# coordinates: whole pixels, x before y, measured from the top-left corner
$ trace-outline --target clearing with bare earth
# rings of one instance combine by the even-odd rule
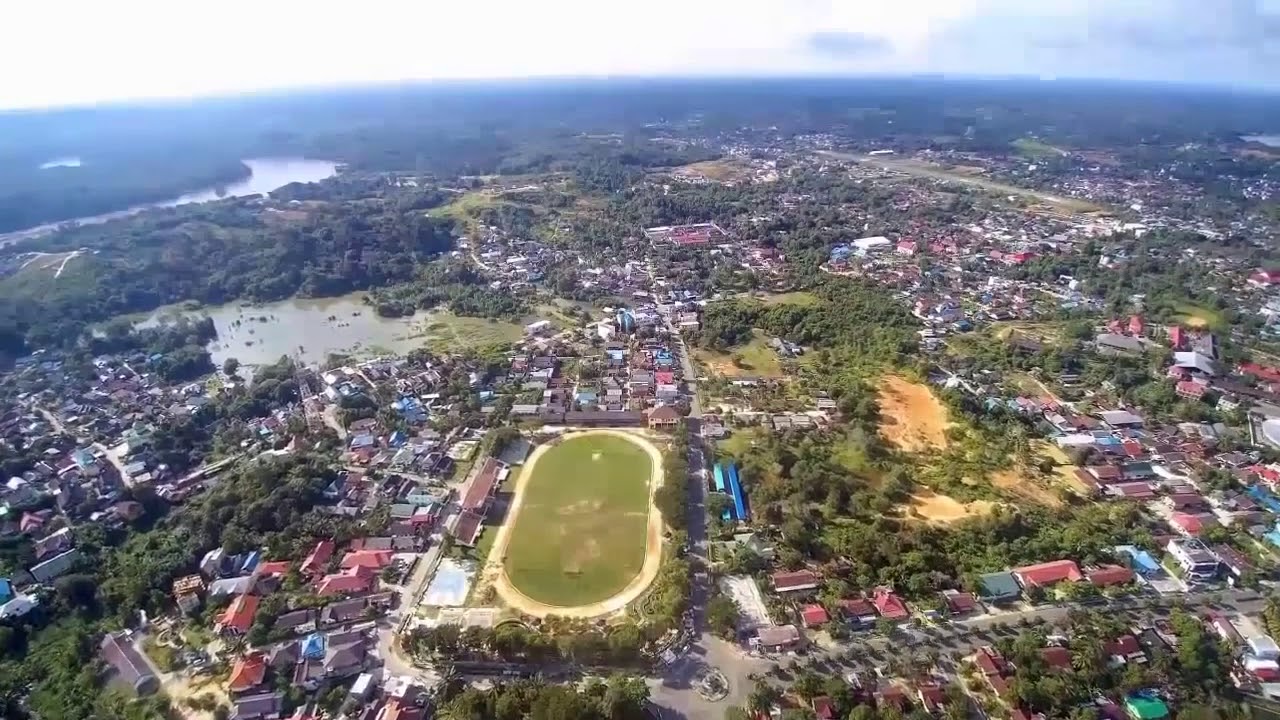
[[[946,431],[950,424],[947,409],[928,386],[913,382],[899,375],[888,375],[881,378],[877,395],[881,419],[880,430],[883,438],[896,448],[912,452],[946,448],[948,444]]]

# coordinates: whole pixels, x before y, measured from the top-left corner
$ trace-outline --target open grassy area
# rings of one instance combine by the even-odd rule
[[[430,349],[440,352],[454,352],[467,349],[514,342],[523,337],[524,328],[518,324],[497,320],[456,315],[447,311],[433,311],[426,316],[414,337],[423,339]]]
[[[750,300],[754,300],[769,306],[788,304],[804,306],[810,306],[816,304],[820,299],[811,292],[803,291],[793,291],[782,293],[767,293],[750,296]]]
[[[510,584],[533,601],[558,606],[579,606],[602,601],[623,590],[640,572],[645,560],[652,464],[647,451],[625,438],[608,435],[589,435],[565,440],[545,452],[531,469],[516,517],[507,519],[513,524],[503,563]]]
[[[763,332],[755,330],[751,341],[744,345],[735,347],[726,352],[717,351],[701,348],[693,352],[695,360],[712,372],[729,377],[755,376],[760,377],[782,377],[783,373],[780,360],[776,352],[769,345]]]
[[[1194,328],[1207,328],[1217,330],[1223,329],[1226,325],[1225,319],[1218,311],[1188,302],[1176,304],[1175,309],[1179,314],[1179,321],[1186,326]]]
[[[1011,143],[1015,150],[1024,157],[1035,160],[1048,159],[1064,156],[1066,152],[1056,147],[1047,144],[1041,141],[1030,138],[1021,138]]]
[[[479,190],[460,194],[451,203],[432,209],[428,214],[433,217],[450,218],[460,223],[469,231],[478,229],[477,218],[480,212],[505,202],[492,191]]]

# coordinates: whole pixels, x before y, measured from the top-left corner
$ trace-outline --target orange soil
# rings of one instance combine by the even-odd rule
[[[946,408],[927,386],[912,382],[900,376],[890,375],[882,378],[878,394],[881,419],[881,434],[894,447],[912,452],[944,448],[948,446],[946,431],[950,424]]]
[[[939,494],[929,490],[923,490],[911,496],[910,509],[919,517],[931,523],[948,524],[971,518],[989,514],[996,504],[988,501],[977,501],[962,503],[949,496]]]

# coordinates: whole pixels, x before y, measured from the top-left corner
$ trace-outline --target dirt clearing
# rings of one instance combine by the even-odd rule
[[[977,501],[963,503],[949,496],[939,494],[929,490],[924,490],[911,496],[910,510],[913,515],[928,522],[945,525],[975,517],[988,516],[996,506],[994,502],[987,501]]]
[[[911,452],[918,452],[933,449],[942,449],[948,446],[946,431],[950,424],[946,408],[928,386],[913,382],[896,374],[882,377],[878,393],[881,421],[880,433],[893,447]]]

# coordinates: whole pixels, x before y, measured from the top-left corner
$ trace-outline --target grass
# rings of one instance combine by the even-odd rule
[[[517,516],[508,520],[513,523],[503,564],[511,584],[534,601],[559,606],[577,606],[605,600],[624,589],[641,571],[646,551],[651,463],[646,451],[625,438],[598,434],[567,439],[544,453],[531,471]]]
[[[176,660],[173,647],[159,645],[154,637],[148,637],[143,640],[142,646],[145,652],[161,671],[170,672],[176,668]]]
[[[769,345],[763,332],[755,330],[751,341],[744,345],[734,347],[726,352],[704,349],[694,350],[694,359],[712,371],[727,377],[753,376],[762,377],[782,377],[783,373],[780,360],[776,352]]]
[[[787,304],[797,305],[807,307],[819,303],[819,298],[811,292],[803,291],[793,291],[782,293],[769,293],[751,296],[750,300],[756,300],[767,306],[773,306]]]
[[[1225,319],[1220,312],[1189,302],[1175,304],[1174,309],[1179,315],[1179,321],[1187,326],[1197,328],[1208,328],[1216,330],[1223,329],[1226,325]]]
[[[459,316],[447,311],[437,311],[429,314],[424,320],[423,331],[414,336],[423,339],[431,350],[441,352],[455,352],[466,349],[483,347],[498,344],[509,344],[522,338],[524,330],[522,326],[509,322],[483,318]]]
[[[478,214],[488,208],[503,204],[503,200],[490,191],[474,191],[461,194],[451,203],[431,210],[428,214],[432,217],[446,218],[451,219],[463,224],[470,232],[478,229]]]
[[[1021,138],[1011,143],[1015,150],[1024,157],[1035,160],[1051,159],[1064,156],[1066,153],[1060,149],[1031,138]]]

